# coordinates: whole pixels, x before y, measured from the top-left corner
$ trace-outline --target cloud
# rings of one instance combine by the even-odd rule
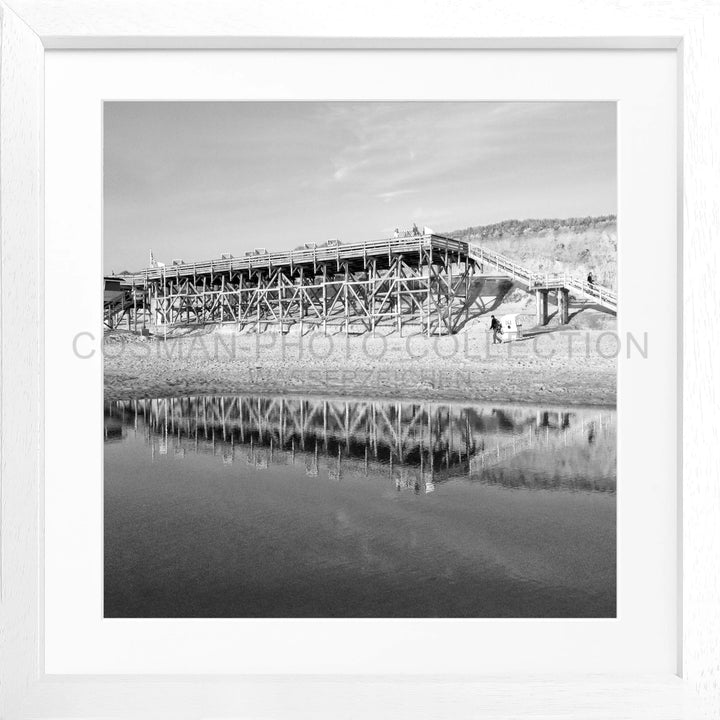
[[[347,179],[361,169],[371,164],[374,160],[370,157],[362,157],[350,159],[342,157],[335,159],[334,164],[336,168],[333,174],[334,181],[342,181]]]
[[[336,102],[300,103],[107,103],[105,113],[105,260],[111,267],[137,267],[151,245],[158,256],[208,257],[234,247],[240,252],[260,236],[267,247],[284,247],[289,236],[301,232],[306,240],[339,235],[361,239],[414,220],[441,230],[517,217],[613,213],[616,201],[615,103]]]
[[[408,195],[417,193],[419,190],[411,189],[400,189],[398,190],[388,191],[375,194],[377,198],[382,200],[385,202],[390,202],[396,198],[401,197]]]

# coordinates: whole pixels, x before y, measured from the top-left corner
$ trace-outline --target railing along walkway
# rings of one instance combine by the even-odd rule
[[[275,252],[261,251],[251,251],[240,257],[233,257],[149,268],[124,278],[127,282],[141,284],[145,281],[172,278],[188,277],[212,273],[224,273],[240,270],[249,270],[261,268],[273,268],[282,266],[307,265],[331,261],[341,262],[346,260],[365,259],[369,257],[387,256],[419,252],[424,249],[443,250],[465,254],[467,250],[467,243],[455,239],[433,234],[427,234],[352,243],[343,243]]]
[[[508,276],[527,291],[554,289],[567,289],[575,294],[579,294],[612,311],[617,311],[617,294],[607,287],[581,280],[567,273],[542,274],[533,272],[507,257],[468,242],[468,255],[484,266],[488,265],[495,268],[498,272]]]
[[[566,273],[544,274],[535,273],[507,257],[475,244],[435,234],[415,235],[352,243],[343,243],[276,252],[256,251],[247,253],[243,256],[148,268],[138,273],[123,277],[123,281],[140,286],[151,280],[164,280],[170,278],[193,277],[199,275],[284,266],[307,265],[331,261],[341,262],[347,260],[418,252],[429,249],[457,253],[468,256],[483,266],[488,266],[507,276],[527,291],[557,289],[567,289],[612,311],[617,309],[617,294],[607,287],[581,280]]]

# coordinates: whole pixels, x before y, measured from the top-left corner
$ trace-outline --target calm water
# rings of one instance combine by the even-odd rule
[[[424,403],[353,401],[316,398],[228,396],[112,401],[105,406],[105,617],[614,617],[616,610],[616,417],[614,411]]]

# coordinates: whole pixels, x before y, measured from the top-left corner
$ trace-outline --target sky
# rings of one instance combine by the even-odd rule
[[[227,252],[237,256],[252,248],[279,250],[334,238],[349,242],[382,238],[416,224],[441,232],[506,220],[615,214],[617,205],[616,106],[611,102],[496,103],[482,102],[106,102],[104,108],[104,272],[135,271],[148,265],[150,249],[159,261],[211,259]]]

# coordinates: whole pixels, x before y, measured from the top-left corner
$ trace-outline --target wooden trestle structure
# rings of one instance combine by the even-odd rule
[[[408,326],[429,334],[453,333],[470,316],[477,292],[473,293],[472,280],[478,269],[477,263],[468,256],[466,243],[435,235],[424,235],[369,242],[337,245],[281,252],[249,254],[243,257],[149,269],[124,279],[134,303],[132,309],[126,301],[127,320],[131,329],[144,324],[154,328],[233,323],[239,331],[247,329],[262,332],[273,326],[282,332],[297,324],[301,333],[312,328],[328,332],[365,333],[387,326],[401,333]]]
[[[148,329],[155,332],[179,327],[232,324],[240,331],[262,332],[274,328],[282,333],[297,325],[301,334],[310,329],[327,332],[372,333],[379,329],[439,335],[457,332],[470,319],[493,310],[513,286],[541,293],[545,308],[540,323],[547,323],[547,292],[555,291],[566,322],[569,292],[577,292],[613,312],[617,302],[609,289],[601,300],[567,276],[537,277],[507,259],[460,240],[433,234],[346,244],[338,243],[279,252],[253,251],[241,257],[147,268],[138,273],[105,280],[114,284],[115,292],[105,294],[105,324],[107,328]]]

